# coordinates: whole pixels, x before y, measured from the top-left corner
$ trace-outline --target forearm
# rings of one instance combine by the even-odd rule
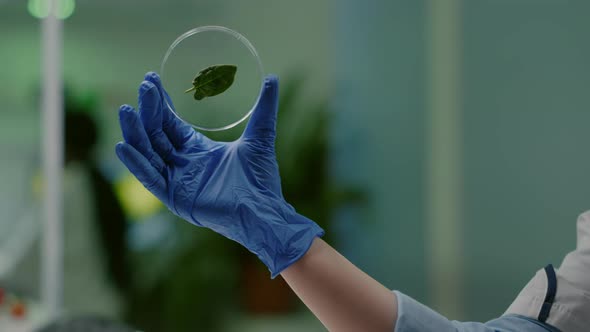
[[[282,276],[294,291],[306,305],[330,331],[393,331],[397,314],[397,302],[395,294],[359,269],[321,239],[316,238],[308,252],[301,259],[281,273]]]

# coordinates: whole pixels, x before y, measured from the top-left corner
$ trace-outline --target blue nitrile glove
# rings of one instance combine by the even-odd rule
[[[273,278],[304,255],[307,251],[315,237],[322,236],[324,232],[316,223],[298,213],[283,198],[274,145],[278,102],[278,78],[272,75],[265,79],[263,92],[242,136],[234,142],[217,142],[209,139],[176,117],[167,107],[164,98],[172,105],[157,73],[148,73],[139,88],[139,112],[135,112],[131,106],[123,105],[119,112],[121,126],[125,142],[117,143],[116,150],[118,157],[146,188],[162,201],[172,212],[195,225],[209,228],[239,243],[258,256],[271,272]]]

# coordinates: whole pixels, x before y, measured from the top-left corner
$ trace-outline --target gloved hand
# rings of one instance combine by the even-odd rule
[[[217,142],[209,139],[178,118],[168,109],[165,100],[172,105],[157,73],[148,73],[139,88],[139,113],[128,105],[121,106],[119,113],[124,142],[117,143],[116,152],[119,158],[144,186],[165,204],[172,212],[195,225],[209,228],[222,235],[239,243],[258,256],[269,269],[273,278],[304,255],[307,251],[315,237],[322,236],[324,232],[317,224],[296,212],[283,198],[274,147],[276,122],[278,106],[278,79],[274,76],[266,77],[262,94],[242,136],[234,142]]]

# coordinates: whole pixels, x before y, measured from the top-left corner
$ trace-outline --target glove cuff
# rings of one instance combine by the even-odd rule
[[[272,244],[268,243],[258,246],[258,249],[253,251],[268,268],[271,273],[272,280],[284,270],[296,262],[305,255],[311,246],[315,238],[323,236],[325,233],[323,229],[313,221],[306,217],[297,213],[289,206],[285,220],[278,225],[272,222],[268,223],[272,228],[271,234],[274,234],[272,242],[278,241]]]

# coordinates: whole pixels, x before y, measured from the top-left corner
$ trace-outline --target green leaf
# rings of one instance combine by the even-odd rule
[[[233,84],[236,72],[237,72],[237,66],[233,65],[212,65],[200,71],[194,79],[192,83],[193,87],[184,91],[187,93],[194,91],[194,100],[201,100],[206,97],[211,97],[223,93]]]

